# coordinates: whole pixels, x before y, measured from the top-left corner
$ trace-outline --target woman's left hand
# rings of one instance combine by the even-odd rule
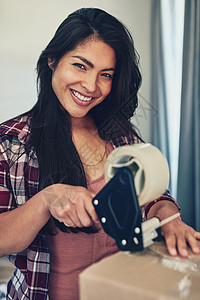
[[[200,240],[200,232],[195,231],[194,229],[183,222],[179,216],[177,218],[169,222],[162,226],[161,231],[165,239],[166,244],[169,254],[173,256],[179,255],[183,257],[188,257],[188,245],[194,254],[200,254],[200,243],[197,241]],[[177,213],[177,206],[172,202],[165,200],[158,202],[152,206],[148,213],[148,219],[157,216],[161,221]]]
[[[194,254],[200,254],[200,246],[199,248],[198,238],[200,241],[200,232],[195,231],[194,229],[183,222],[180,218],[177,218],[172,221],[162,226],[162,235],[164,236],[167,248],[170,255],[175,256],[178,254],[183,257],[188,257],[188,244]]]

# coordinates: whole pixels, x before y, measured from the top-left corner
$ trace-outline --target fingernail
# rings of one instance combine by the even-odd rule
[[[193,248],[193,252],[198,253],[200,252],[200,248],[197,246]]]
[[[174,256],[178,254],[177,253],[176,249],[170,249],[170,254]]]
[[[181,251],[182,256],[183,255],[184,256],[188,256],[188,251],[184,249]]]

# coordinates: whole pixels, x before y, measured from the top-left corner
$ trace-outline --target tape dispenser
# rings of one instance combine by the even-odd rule
[[[149,202],[158,198],[166,191],[169,181],[169,167],[166,159],[158,148],[148,143],[143,143],[139,144],[122,146],[115,149],[111,152],[107,159],[105,169],[105,178],[107,183],[103,189],[93,198],[93,204],[102,226],[105,232],[113,238],[114,238],[119,249],[123,251],[129,251],[133,252],[142,250],[152,244],[154,240],[160,237],[159,229],[161,225],[160,220],[155,217],[146,221],[142,221],[142,207]]]

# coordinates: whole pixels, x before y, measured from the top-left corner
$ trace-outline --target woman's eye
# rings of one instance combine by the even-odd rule
[[[107,78],[108,79],[112,79],[113,77],[111,74],[107,73],[103,73],[102,76]]]
[[[86,70],[85,66],[79,63],[74,63],[73,65],[78,68],[83,69],[81,70]]]

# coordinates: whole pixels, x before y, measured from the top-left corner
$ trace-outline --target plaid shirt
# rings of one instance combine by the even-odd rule
[[[32,149],[28,154],[25,150],[25,140],[30,131],[30,129],[27,123],[27,117],[25,116],[20,118],[11,120],[4,123],[0,126],[0,213],[12,210],[23,204],[37,193],[38,193],[39,181],[39,167],[37,157]],[[16,267],[14,274],[8,284],[8,293],[6,299],[19,300],[25,299],[38,300],[47,299],[48,291],[48,283],[50,268],[50,257],[44,233],[41,230],[29,247],[22,252],[8,256],[9,259]],[[122,138],[111,142],[115,147],[127,144],[132,144],[136,141],[133,138],[129,140]],[[167,193],[161,198],[174,201]],[[152,204],[156,202],[151,202],[151,205],[147,207],[147,211]]]
[[[27,153],[25,151],[25,139],[30,130],[26,122],[27,117],[22,117],[22,118],[9,121],[1,125],[0,130],[0,206],[0,213],[5,212],[16,208],[24,203],[38,192],[39,180],[39,171],[37,158],[35,155],[34,151]],[[38,300],[47,299],[48,289],[48,276],[50,269],[50,257],[44,233],[40,232],[35,239],[27,249],[20,253],[9,255],[9,259],[16,267],[14,275],[8,284],[8,290],[7,299],[15,300],[16,299],[33,299]]]

